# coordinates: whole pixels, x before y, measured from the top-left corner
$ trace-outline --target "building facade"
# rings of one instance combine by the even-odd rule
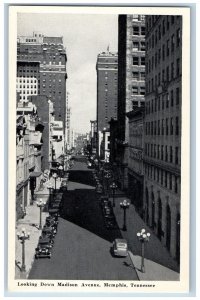
[[[108,50],[107,52],[103,52],[98,55],[96,67],[97,73],[97,128],[98,132],[103,130],[103,129],[108,127],[108,123],[111,118],[117,119],[117,98],[118,76],[118,56],[116,52],[111,52]]]
[[[65,125],[66,113],[66,80],[67,76],[66,67],[67,58],[65,49],[63,45],[63,37],[47,37],[40,33],[34,32],[32,36],[19,36],[17,42],[17,92],[19,92],[21,102],[22,101],[28,101],[29,96],[38,95],[44,95],[53,102],[55,111],[55,118],[62,121]]]
[[[173,257],[179,261],[180,253],[180,196],[181,174],[181,89],[182,81],[181,77],[182,53],[182,20],[181,16],[146,16],[146,85],[145,108],[144,133],[144,201],[145,219],[148,225],[150,225],[161,241],[167,248]]]
[[[128,194],[130,198],[132,203],[134,204],[135,208],[142,217],[143,215],[143,183],[144,179],[143,160],[144,137],[143,133],[144,117],[144,107],[139,107],[126,114],[129,120],[129,133],[128,156]]]
[[[128,188],[128,153],[129,131],[128,118],[126,114],[127,113],[138,107],[144,106],[145,94],[145,19],[144,15],[119,15],[118,24],[119,31],[118,48],[118,124],[117,151],[118,176],[121,188],[126,189]]]

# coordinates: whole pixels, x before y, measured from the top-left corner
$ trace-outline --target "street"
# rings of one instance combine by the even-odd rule
[[[68,189],[63,195],[63,204],[59,220],[58,231],[56,236],[51,259],[41,259],[35,260],[29,275],[29,279],[56,279],[87,280],[139,280],[133,267],[129,256],[125,258],[117,258],[112,256],[111,250],[113,239],[122,237],[119,228],[112,230],[106,229],[102,213],[95,190],[95,185],[91,169],[87,169],[86,159],[80,156],[76,158],[73,168],[70,171]]]

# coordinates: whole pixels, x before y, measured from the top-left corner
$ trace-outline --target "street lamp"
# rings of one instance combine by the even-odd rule
[[[124,210],[124,219],[123,230],[126,231],[127,231],[126,222],[126,209],[128,209],[130,205],[130,203],[126,200],[124,200],[124,201],[120,203],[120,207]]]
[[[47,189],[49,189],[49,206],[51,206],[52,202],[52,193],[51,192],[52,188],[53,188],[51,183],[50,182],[47,186]]]
[[[54,172],[53,177],[55,180],[55,194],[56,192],[56,181],[58,176],[56,172],[55,174]]]
[[[115,207],[115,191],[117,188],[117,186],[114,181],[110,186],[111,190],[112,188],[113,196],[113,207]]]
[[[105,176],[106,180],[106,185],[107,195],[108,193],[108,182],[110,178],[111,177],[109,173],[108,172]]]
[[[38,207],[40,208],[40,213],[39,226],[39,230],[43,229],[42,228],[42,209],[45,205],[46,203],[41,200],[43,199],[39,199],[39,200],[40,201],[36,202]]]
[[[149,241],[150,233],[145,233],[145,229],[142,229],[141,232],[138,232],[137,235],[138,240],[141,242],[142,251],[141,264],[141,272],[145,273],[144,258],[144,248],[145,242],[148,242]]]
[[[25,240],[27,240],[28,239],[29,241],[30,235],[29,231],[27,234],[25,228],[22,228],[22,229],[21,233],[17,232],[17,236],[19,241],[20,239],[22,246],[22,262],[21,271],[24,272],[26,271],[25,260]]]

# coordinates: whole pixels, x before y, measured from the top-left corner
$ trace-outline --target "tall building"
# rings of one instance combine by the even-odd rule
[[[181,164],[181,89],[182,79],[181,75],[182,55],[182,16],[163,16],[155,15],[146,17],[146,90],[145,103],[144,136],[144,199],[145,221],[150,225],[161,241],[166,247],[174,258],[179,261],[180,253],[180,204]]]
[[[117,119],[117,105],[118,73],[118,56],[116,52],[111,52],[108,50],[107,52],[103,52],[98,55],[97,60],[96,68],[97,72],[97,132],[101,131],[109,126],[108,122],[109,122],[111,118]]]
[[[65,125],[66,113],[66,77],[67,79],[66,64],[67,60],[66,51],[63,45],[63,37],[48,37],[34,31],[33,36],[19,36],[17,42],[17,92],[19,92],[21,101],[28,101],[28,96],[39,95],[45,96],[53,102],[55,113],[55,119],[62,121]]]
[[[121,188],[126,189],[128,188],[128,153],[129,131],[128,118],[126,114],[127,113],[138,107],[144,106],[145,94],[145,15],[119,15],[118,24],[119,24],[118,41],[118,123],[117,146],[117,156],[116,158],[118,166],[118,172],[117,176]]]

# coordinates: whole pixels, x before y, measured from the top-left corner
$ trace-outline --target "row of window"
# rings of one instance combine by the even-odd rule
[[[28,83],[26,84],[33,83],[37,83],[37,79],[36,78],[32,79],[26,78],[21,79],[23,78],[17,78],[17,82],[20,83],[26,83],[24,84]]]
[[[171,52],[172,54],[175,50],[175,47],[179,47],[181,42],[181,31],[179,27],[176,31],[176,34],[172,34],[170,39],[168,39],[166,45],[163,44],[162,48],[166,48],[166,55],[168,56],[170,53],[170,48],[171,48]],[[156,33],[151,35],[146,43],[146,50],[152,49],[156,46],[158,42],[161,38],[161,32],[156,30],[155,32]],[[170,46],[171,43],[171,47]]]
[[[143,26],[138,26],[134,25],[132,29],[133,29],[133,35],[137,35],[138,36],[143,35],[144,37],[145,33],[145,27]]]
[[[23,90],[19,92],[22,94],[37,94],[37,90]]]
[[[176,176],[170,172],[164,170],[154,166],[145,164],[145,173],[150,179],[154,180],[161,185],[166,188],[176,193],[178,193],[178,176]]]
[[[157,98],[151,100],[145,103],[145,113],[146,115],[149,114],[159,111],[162,109],[163,110],[170,107],[170,106],[173,107],[175,102],[176,105],[179,105],[180,101],[180,89],[178,86],[174,91],[173,89],[169,92],[171,93],[167,93],[163,94]]]
[[[140,15],[134,14],[133,17],[133,19],[131,20],[136,21],[145,21],[145,15]]]
[[[134,71],[133,73],[132,71],[132,78],[137,81],[144,81],[145,79],[145,72]]]
[[[175,23],[175,18],[179,23],[181,16],[176,16],[172,15],[172,16],[167,15],[162,17],[162,24],[159,25],[158,33],[164,35],[170,28],[170,24],[172,27]],[[153,26],[153,25],[157,20],[160,16],[158,15],[151,15],[153,16],[148,16],[146,23],[146,28],[148,32]]]
[[[132,86],[132,95],[145,95],[145,87],[141,86]]]
[[[38,69],[31,69],[33,68],[27,69],[23,69],[25,68],[21,69],[19,67],[18,72],[21,73],[25,74],[28,73],[38,73]]]
[[[160,50],[162,49],[159,49],[158,53],[156,52],[155,56],[152,56],[151,59],[148,60],[146,66],[146,73],[149,74],[152,70],[153,72],[154,68],[158,67],[159,64],[163,62],[163,55],[162,57],[162,61],[161,59],[161,51]],[[180,58],[177,58],[176,61],[176,73],[180,73]],[[174,65],[175,65],[174,61],[172,62],[171,63],[171,73],[174,74]],[[162,53],[166,53],[164,52],[162,52]],[[172,77],[174,76],[173,74]],[[167,71],[166,72],[167,74]]]
[[[148,122],[146,122],[145,127],[145,134],[148,135],[167,135],[165,136],[176,134],[174,135],[179,135],[179,117],[174,117],[176,118],[170,117],[172,118],[168,118],[160,120]],[[175,127],[174,124],[174,119],[175,121]]]
[[[143,57],[133,56],[133,65],[135,65],[139,66],[140,65],[145,66],[145,57]]]
[[[161,160],[166,162],[173,163],[177,165],[179,164],[179,147],[174,147],[165,145],[161,145],[145,143],[145,155],[149,157]]]
[[[158,86],[163,86],[175,79],[179,76],[181,75],[180,70],[180,61],[181,60],[177,59],[176,66],[176,72],[175,74],[174,63],[171,63],[171,73],[168,65],[166,68],[166,71],[164,68],[162,71],[162,77],[161,79],[161,74],[160,72],[153,77],[155,78],[152,78],[146,81],[146,88],[148,93],[154,92],[156,88],[160,87]]]
[[[133,46],[132,50],[135,51],[145,51],[145,41],[133,41]]]

